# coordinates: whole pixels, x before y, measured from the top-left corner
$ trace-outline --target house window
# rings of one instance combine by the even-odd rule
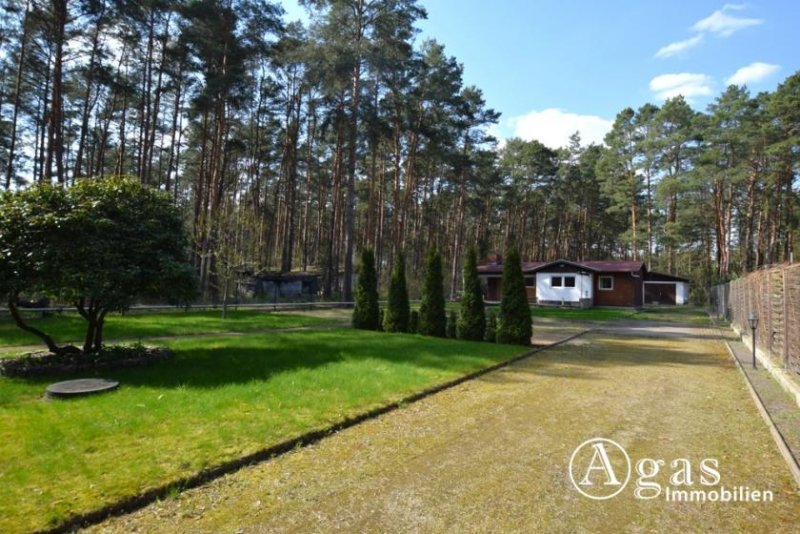
[[[525,280],[525,285],[528,287],[533,287],[536,285],[535,278],[536,277],[526,277]]]
[[[554,287],[562,287],[562,277],[560,276],[552,276],[551,279],[551,286]]]
[[[613,276],[599,276],[599,290],[613,290]]]
[[[564,279],[564,287],[575,287],[575,277],[573,276],[565,276]]]

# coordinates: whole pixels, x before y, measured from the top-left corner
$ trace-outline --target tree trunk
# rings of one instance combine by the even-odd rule
[[[56,179],[59,184],[65,183],[64,159],[63,112],[63,62],[65,38],[65,31],[67,20],[67,0],[53,0],[54,30],[53,39],[55,46],[54,60],[52,76],[52,94],[49,118],[48,133],[48,143],[44,168],[44,182],[52,182],[53,164],[55,164]]]
[[[9,190],[14,173],[14,163],[16,147],[18,120],[21,96],[21,88],[28,37],[28,19],[30,11],[30,1],[26,1],[25,13],[22,21],[23,27],[23,32],[20,39],[20,49],[16,75],[15,80],[12,117],[11,122],[11,128],[5,182],[5,190]]]
[[[34,327],[27,324],[22,317],[17,306],[17,301],[19,296],[19,292],[12,292],[9,296],[7,304],[10,313],[16,324],[19,328],[36,336],[41,339],[53,354],[60,354],[63,350],[59,347],[58,347],[50,336]]]

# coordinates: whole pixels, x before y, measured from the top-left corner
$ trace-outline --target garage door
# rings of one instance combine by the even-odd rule
[[[676,283],[645,283],[645,304],[665,304],[676,305]]]

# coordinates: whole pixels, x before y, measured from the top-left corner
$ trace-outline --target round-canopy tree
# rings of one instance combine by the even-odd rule
[[[108,312],[125,311],[139,298],[156,298],[175,304],[187,302],[195,293],[195,280],[192,268],[186,260],[187,246],[180,212],[168,195],[144,185],[135,179],[118,177],[99,180],[82,180],[69,189],[47,185],[38,185],[26,190],[4,194],[0,199],[0,281],[0,290],[7,298],[8,306],[18,326],[40,337],[54,353],[75,352],[76,347],[58,347],[50,336],[27,324],[18,312],[16,304],[20,293],[43,293],[74,304],[88,324],[82,352],[93,353],[102,349],[104,320]]]

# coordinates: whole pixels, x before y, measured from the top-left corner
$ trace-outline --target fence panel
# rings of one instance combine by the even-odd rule
[[[774,361],[800,374],[800,264],[789,264],[755,272],[726,284],[711,287],[710,298],[711,312],[718,317],[726,319],[740,331],[749,332],[750,328],[748,319],[751,313],[755,312],[759,319],[756,336],[758,346],[772,357]]]

